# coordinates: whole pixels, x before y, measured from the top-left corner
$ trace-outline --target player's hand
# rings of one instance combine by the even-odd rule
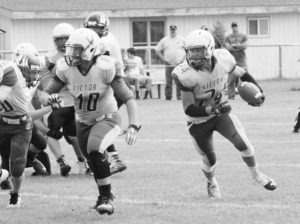
[[[60,109],[64,107],[64,102],[62,98],[60,98],[58,94],[51,94],[48,99],[48,103],[52,108],[54,110]]]
[[[51,130],[50,129],[47,133],[47,136],[51,137],[57,140],[61,139],[63,137],[63,133],[59,131]]]
[[[229,101],[225,101],[217,105],[212,106],[211,111],[211,113],[217,115],[227,113],[229,113],[232,109],[231,105],[227,102]]]
[[[261,106],[264,102],[266,97],[266,94],[262,92],[261,95],[262,96],[259,96],[261,102],[259,103],[248,103],[249,105],[259,107],[257,106]]]
[[[136,142],[137,136],[137,132],[140,130],[141,126],[131,125],[129,125],[126,131],[126,135],[125,139],[128,145],[132,145]]]

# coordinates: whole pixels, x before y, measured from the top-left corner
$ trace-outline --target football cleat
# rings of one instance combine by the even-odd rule
[[[113,196],[112,193],[110,197],[103,196],[99,196],[97,200],[96,205],[94,207],[98,212],[98,213],[102,215],[102,214],[106,214],[110,215],[114,213],[114,206],[112,202],[113,200]]]
[[[221,198],[221,195],[218,184],[216,181],[214,183],[208,182],[207,181],[207,186],[208,194],[209,198]]]
[[[62,157],[57,160],[57,161],[60,167],[60,172],[61,176],[65,176],[64,177],[68,176],[70,171],[71,171],[71,166],[66,163],[63,157]]]
[[[126,162],[124,162],[120,159],[118,155],[113,155],[111,158],[110,172],[111,174],[112,175],[116,173],[121,172],[127,169],[127,167],[125,163]]]
[[[47,171],[43,164],[37,159],[35,158],[34,160],[30,161],[28,161],[29,165],[31,165],[35,171],[32,175],[33,176],[42,176],[47,175]]]
[[[4,181],[6,181],[7,180],[9,176],[9,172],[5,169],[0,169],[0,184]]]
[[[262,173],[263,172],[258,171],[254,171],[253,173],[252,171],[252,176],[255,181],[259,184],[263,186],[264,186],[265,189],[273,191],[274,190],[278,187],[277,186],[274,180]]]
[[[21,205],[21,198],[19,193],[10,193],[10,197],[11,195],[9,203],[7,207],[10,208],[19,208]]]

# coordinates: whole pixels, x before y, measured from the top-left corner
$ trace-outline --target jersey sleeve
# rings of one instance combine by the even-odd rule
[[[177,86],[183,91],[188,91],[192,92],[194,88],[194,84],[190,79],[189,81],[189,76],[185,74],[190,68],[184,63],[175,67],[175,68],[172,73],[172,75]]]
[[[214,52],[214,56],[217,60],[217,63],[225,69],[228,74],[229,74],[234,71],[234,70],[236,66],[236,61],[235,59],[229,51],[225,49],[216,49]]]
[[[67,70],[68,66],[65,62],[63,58],[59,60],[58,59],[57,64],[56,75],[58,79],[62,81],[63,83],[67,83],[67,79],[65,75],[65,71]]]
[[[16,69],[11,63],[4,61],[0,61],[0,85],[10,86],[10,87],[15,85],[18,81],[18,77],[16,73]]]

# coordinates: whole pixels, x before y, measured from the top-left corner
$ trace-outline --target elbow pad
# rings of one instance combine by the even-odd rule
[[[193,104],[190,104],[185,110],[185,114],[192,117],[205,117],[210,115],[212,113],[210,112],[208,107],[203,107],[197,106]]]

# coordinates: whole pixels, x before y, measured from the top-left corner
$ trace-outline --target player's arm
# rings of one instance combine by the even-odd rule
[[[248,71],[247,71],[243,68],[237,65],[236,65],[233,70],[232,73],[233,74],[238,77],[244,82],[250,82],[254,84],[259,88],[261,92],[263,92],[262,88],[261,88],[253,77],[253,76],[248,73]]]
[[[13,67],[7,67],[3,72],[2,80],[0,82],[0,103],[7,99],[7,98],[11,92],[12,91],[12,87],[18,82],[18,79],[15,71]]]
[[[132,93],[126,84],[123,78],[119,76],[115,76],[111,84],[115,94],[121,99],[121,101],[125,103],[127,110],[129,125],[126,131],[126,140],[129,145],[134,144],[134,141],[135,143],[137,136],[136,138],[137,133],[141,127],[138,123],[138,117],[137,106],[136,102]]]
[[[206,110],[206,107],[197,105],[195,105],[195,101],[193,92],[193,88],[189,87],[186,87],[179,79],[176,73],[173,72],[173,74],[174,80],[176,84],[180,89],[181,90],[182,102],[185,114],[191,117],[202,117],[207,116],[210,114],[209,111]]]
[[[137,117],[137,107],[136,102],[134,99],[134,98],[133,94],[129,88],[126,84],[123,78],[119,76],[115,76],[115,77],[111,83],[111,87],[113,88],[114,92],[121,101],[126,104],[127,109],[128,113],[129,124],[136,125],[138,124]]]
[[[32,119],[32,120],[36,120],[43,117],[43,115],[44,115],[52,111],[52,110],[51,106],[46,106],[39,109],[35,110],[32,104],[30,104],[30,108],[31,112],[30,112]]]
[[[39,98],[42,105],[43,104],[45,106],[49,105],[49,99],[51,94],[58,93],[65,85],[65,83],[56,76],[54,76],[46,87],[43,91],[39,90],[38,93]]]

